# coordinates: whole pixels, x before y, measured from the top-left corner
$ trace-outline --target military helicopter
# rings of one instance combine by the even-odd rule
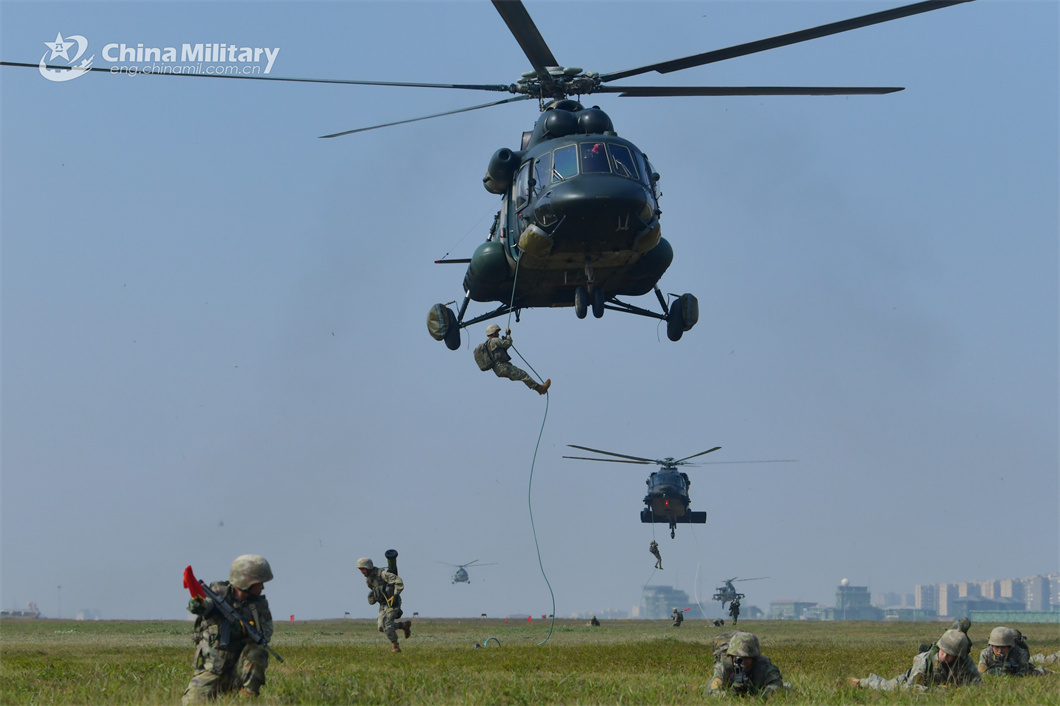
[[[678,466],[693,465],[689,460],[720,450],[720,446],[680,459],[669,457],[661,459],[651,459],[610,452],[577,445],[567,445],[574,448],[615,457],[619,459],[567,456],[562,457],[570,459],[645,465],[656,464],[661,467],[646,479],[648,491],[643,500],[646,506],[641,512],[641,523],[667,523],[671,532],[671,539],[675,537],[677,523],[688,523],[705,524],[707,517],[706,511],[690,511],[690,498],[688,490],[691,483],[686,473],[677,470]],[[785,463],[794,461],[789,459],[764,461],[731,461],[705,462],[717,464],[759,463]]]
[[[795,32],[621,71],[602,73],[560,65],[520,0],[491,0],[533,68],[511,84],[451,84],[214,74],[180,74],[215,79],[254,80],[489,91],[514,94],[501,100],[440,113],[324,135],[329,138],[537,98],[541,113],[532,130],[523,133],[519,149],[499,148],[489,160],[482,185],[502,200],[488,238],[468,259],[443,259],[436,262],[468,264],[463,282],[464,296],[457,313],[444,304],[435,304],[428,313],[428,333],[454,351],[460,347],[460,329],[513,312],[518,322],[521,309],[535,307],[572,307],[580,319],[591,309],[597,319],[609,309],[666,321],[668,339],[677,341],[699,321],[698,299],[687,292],[667,302],[657,284],[673,260],[673,247],[661,237],[658,174],[642,150],[617,134],[610,117],[597,106],[587,107],[570,97],[615,92],[621,97],[866,95],[899,92],[901,87],[673,86],[613,86],[611,82],[653,72],[665,74],[761,52],[935,10],[974,0],[927,0]],[[111,72],[111,66],[51,66],[42,59],[40,64],[2,61],[0,65],[64,72]],[[662,313],[623,302],[619,297],[643,295],[654,291]],[[470,300],[500,304],[488,313],[465,319]]]
[[[746,596],[742,593],[738,593],[732,583],[736,581],[745,581],[766,579],[770,577],[758,577],[743,579],[735,577],[723,581],[724,585],[717,587],[712,599],[721,602],[723,609],[726,602],[739,601]]]
[[[471,562],[459,565],[447,564],[447,565],[455,567],[456,569],[452,576],[452,583],[470,583],[469,575],[466,569],[474,564],[477,567],[492,565],[496,563],[476,563],[480,560],[476,559]],[[442,564],[446,562],[438,562]]]

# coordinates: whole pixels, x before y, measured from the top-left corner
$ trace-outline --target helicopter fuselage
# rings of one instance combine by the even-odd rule
[[[660,234],[658,196],[650,163],[634,144],[617,136],[607,115],[597,108],[586,109],[574,101],[562,100],[549,107],[524,139],[523,151],[499,150],[491,159],[484,182],[487,189],[502,196],[502,204],[487,241],[478,247],[465,274],[464,286],[471,299],[482,302],[495,301],[518,308],[548,306],[575,306],[575,288],[602,289],[607,297],[618,295],[640,296],[652,290],[673,259],[673,250]]]

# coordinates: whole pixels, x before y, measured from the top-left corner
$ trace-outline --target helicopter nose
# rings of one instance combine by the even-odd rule
[[[608,175],[589,175],[574,178],[555,184],[539,198],[535,208],[535,216],[542,225],[548,226],[563,219],[578,225],[579,231],[592,238],[594,234],[585,230],[587,225],[597,232],[596,236],[606,238],[616,233],[622,233],[630,236],[640,231],[652,218],[652,207],[649,191],[639,183],[626,178]],[[562,239],[565,235],[558,231],[557,236]]]

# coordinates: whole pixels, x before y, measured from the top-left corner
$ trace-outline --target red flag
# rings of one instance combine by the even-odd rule
[[[194,574],[191,566],[189,564],[184,571],[183,580],[183,586],[190,591],[191,596],[194,598],[205,598],[205,594]]]

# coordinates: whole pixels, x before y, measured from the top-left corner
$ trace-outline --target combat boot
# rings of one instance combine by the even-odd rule
[[[398,653],[402,652],[401,648],[400,647],[397,643],[393,643],[392,648],[392,652],[394,653]]]
[[[411,632],[411,621],[407,621],[402,624],[402,628],[404,635],[406,639],[410,638]]]
[[[538,384],[534,389],[541,395],[546,394],[551,384],[551,380],[547,379],[543,384]]]

